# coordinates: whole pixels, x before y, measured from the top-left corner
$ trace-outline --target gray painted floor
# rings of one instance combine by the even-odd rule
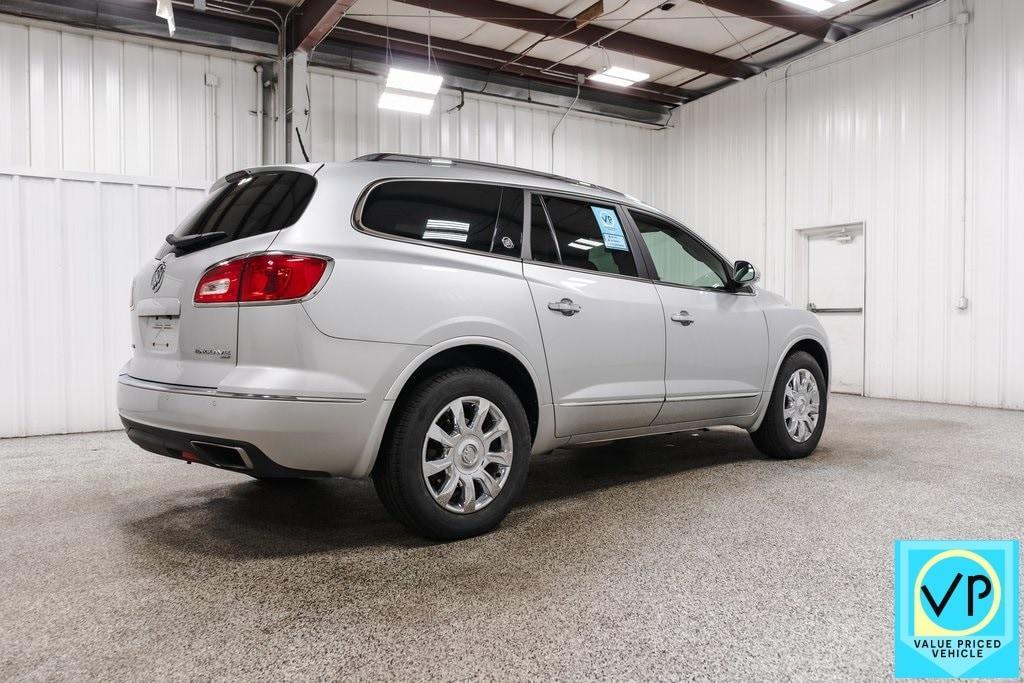
[[[835,397],[826,434],[817,453],[803,462],[760,460],[743,432],[717,431],[561,451],[534,459],[525,498],[495,534],[459,543],[432,546],[409,536],[387,516],[367,482],[329,481],[269,487],[242,477],[144,454],[117,432],[0,441],[0,678],[301,677],[389,678],[878,679],[891,677],[893,539],[960,537],[1014,538],[1024,529],[1023,414],[1013,412]]]

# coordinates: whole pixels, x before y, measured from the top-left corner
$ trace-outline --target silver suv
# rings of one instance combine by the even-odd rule
[[[776,459],[808,456],[819,442],[826,416],[829,355],[827,338],[814,316],[755,286],[759,275],[747,261],[729,262],[694,233],[659,211],[620,193],[566,178],[461,160],[378,154],[348,163],[265,167],[231,173],[213,186],[206,201],[182,223],[133,281],[131,300],[133,354],[119,378],[118,407],[129,437],[144,449],[170,457],[236,471],[263,480],[302,477],[372,477],[384,505],[411,530],[431,538],[454,539],[484,532],[498,525],[524,487],[530,457],[561,446],[725,425],[745,428],[759,450]]]

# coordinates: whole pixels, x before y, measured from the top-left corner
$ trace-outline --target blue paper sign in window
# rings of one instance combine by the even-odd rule
[[[596,206],[591,206],[594,215],[601,232],[605,248],[609,250],[628,251],[628,247],[618,215],[614,209]]]

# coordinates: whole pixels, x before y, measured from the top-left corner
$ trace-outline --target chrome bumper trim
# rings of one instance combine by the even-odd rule
[[[365,403],[365,399],[316,396],[305,396],[227,392],[214,388],[169,384],[138,379],[126,374],[120,374],[118,380],[120,384],[140,389],[206,397],[303,402],[357,404]]]

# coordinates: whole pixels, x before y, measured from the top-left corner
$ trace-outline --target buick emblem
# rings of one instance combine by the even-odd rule
[[[158,292],[162,284],[166,268],[166,264],[162,262],[155,268],[151,278],[151,288],[154,293]]]
[[[511,249],[514,247],[514,243],[512,239],[508,236],[504,236],[501,240],[503,246],[507,249]]]

